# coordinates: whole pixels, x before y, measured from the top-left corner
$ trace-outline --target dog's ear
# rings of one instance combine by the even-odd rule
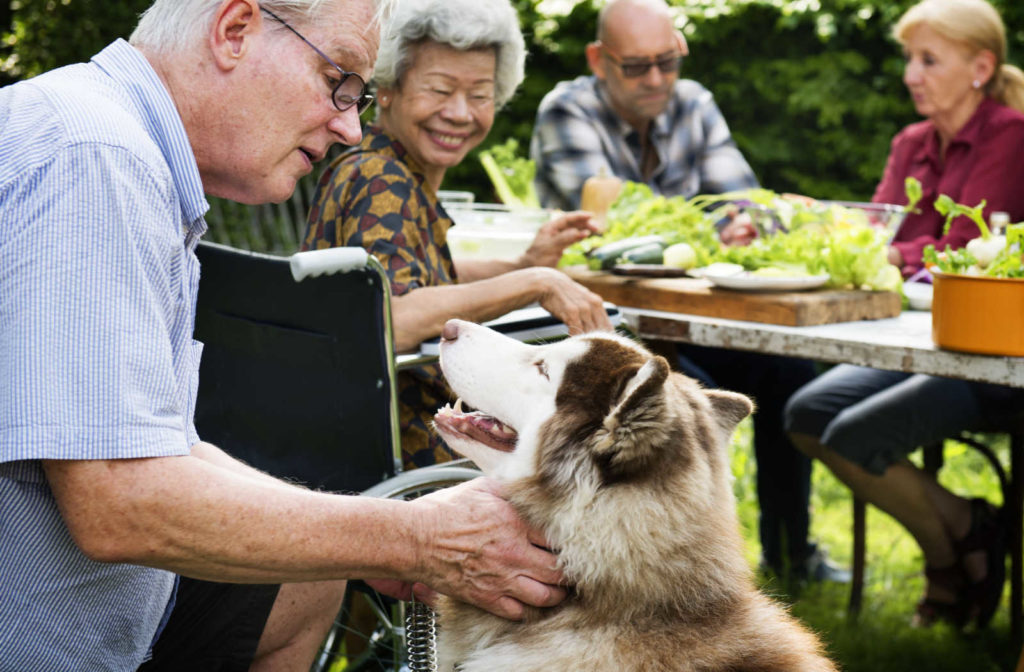
[[[606,484],[627,479],[647,466],[655,456],[662,437],[663,429],[656,420],[660,415],[660,409],[665,405],[664,388],[670,370],[667,361],[659,355],[639,366],[628,368],[623,371],[618,394],[613,398],[612,405],[602,424],[603,434],[594,449],[594,455],[602,474],[602,479]]]
[[[705,392],[711,403],[715,420],[726,444],[740,421],[741,421],[753,412],[754,405],[751,399],[739,393],[719,390],[706,390]]]
[[[627,375],[623,376],[620,382],[621,387],[609,416],[627,414],[662,389],[668,376],[670,369],[667,361],[662,356],[655,356],[636,369],[627,369]]]

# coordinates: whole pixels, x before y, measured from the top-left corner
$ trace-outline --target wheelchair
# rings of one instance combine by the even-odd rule
[[[279,477],[296,480],[312,488],[337,492],[362,492],[365,496],[410,499],[481,475],[464,461],[402,472],[388,278],[378,261],[361,248],[336,248],[298,253],[287,258],[203,241],[196,250],[202,269],[196,312],[195,338],[204,343],[195,420],[200,435],[246,463]],[[361,581],[349,581],[342,608],[312,668],[315,672],[396,671],[430,670],[432,653],[431,614],[423,604],[411,606],[377,594]]]

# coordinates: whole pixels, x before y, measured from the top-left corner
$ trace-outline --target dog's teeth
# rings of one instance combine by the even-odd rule
[[[461,398],[458,398],[455,403],[455,405],[453,409],[455,412],[461,413],[462,411],[462,403],[463,403]]]
[[[506,437],[511,437],[516,436],[516,432],[504,424],[500,422],[498,422],[495,427],[496,433]]]

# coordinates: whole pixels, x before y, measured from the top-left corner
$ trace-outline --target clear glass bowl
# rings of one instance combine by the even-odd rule
[[[892,240],[903,221],[905,214],[905,210],[903,206],[891,204],[867,202],[837,201],[818,201],[821,203],[830,205],[832,204],[859,211],[865,214],[870,225],[885,230],[888,235],[888,240]]]
[[[552,211],[545,209],[512,209],[500,204],[476,203],[458,203],[448,202],[443,205],[455,224],[447,233],[448,245],[453,259],[468,258],[482,258],[515,259],[528,249],[538,229],[551,218]]]

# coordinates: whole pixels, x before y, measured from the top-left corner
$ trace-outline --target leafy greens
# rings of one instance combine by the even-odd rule
[[[585,264],[587,252],[606,244],[627,238],[659,234],[667,245],[685,241],[693,247],[701,267],[715,262],[737,263],[750,271],[777,269],[795,275],[828,273],[831,287],[899,291],[902,281],[899,271],[887,261],[887,232],[871,226],[865,212],[835,204],[826,204],[810,199],[799,200],[787,199],[765,189],[745,190],[710,196],[700,195],[692,198],[656,196],[646,185],[627,181],[621,194],[607,212],[608,230],[602,235],[586,239],[568,248],[562,259],[561,265]],[[724,246],[719,241],[716,224],[736,210],[739,204],[745,208],[757,225],[760,235],[747,246]]]
[[[494,187],[500,201],[511,208],[540,208],[540,204],[534,183],[536,172],[536,165],[532,160],[517,156],[518,142],[515,138],[509,138],[505,143],[494,145],[480,152],[479,159]]]

